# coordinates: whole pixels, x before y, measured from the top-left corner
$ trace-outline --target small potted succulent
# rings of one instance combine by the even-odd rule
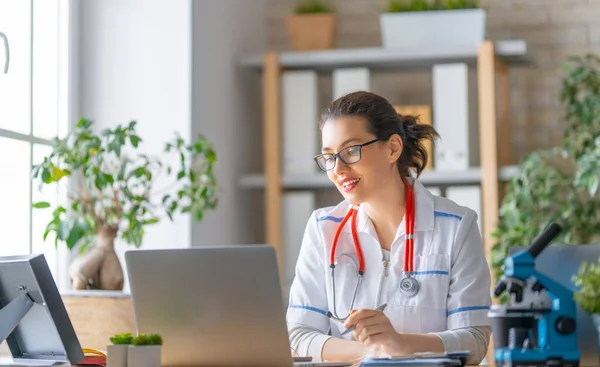
[[[577,274],[573,278],[573,282],[578,289],[574,292],[574,297],[580,309],[590,315],[593,320],[600,339],[600,258],[595,262],[586,262],[582,263]],[[599,355],[600,353],[600,344],[599,347]]]
[[[110,338],[112,344],[107,346],[107,358],[106,362],[108,367],[127,367],[127,360],[129,344],[130,346],[133,342],[133,335],[130,333],[120,333],[122,334],[117,334]]]
[[[135,337],[130,333],[117,334],[110,338],[112,344],[107,346],[107,354],[106,367],[161,367],[161,355],[162,337],[158,334],[139,334]]]
[[[478,46],[485,38],[486,13],[484,9],[479,8],[477,0],[388,0],[387,6],[381,11],[380,22],[383,47],[389,49],[411,49],[429,46],[435,47],[462,46]]]
[[[334,48],[335,44],[336,28],[336,24],[335,9],[330,0],[298,0],[291,14],[286,17],[286,24],[292,49],[295,51],[300,51],[321,50]]]
[[[135,338],[133,339],[132,343],[129,347],[127,359],[127,367],[161,367],[161,355],[162,337],[158,334],[140,334]]]

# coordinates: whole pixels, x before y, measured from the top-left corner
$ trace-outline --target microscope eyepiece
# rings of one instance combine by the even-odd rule
[[[528,250],[532,257],[536,258],[554,238],[559,234],[562,229],[561,226],[556,223],[552,222],[532,243]]]

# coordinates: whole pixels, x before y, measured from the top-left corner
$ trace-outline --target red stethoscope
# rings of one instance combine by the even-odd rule
[[[414,192],[413,188],[406,179],[403,179],[406,188],[405,231],[404,266],[403,272],[404,276],[400,283],[400,290],[406,297],[413,297],[419,292],[419,282],[413,277],[414,267],[414,227],[415,207]],[[358,259],[357,270],[358,276],[356,285],[354,291],[351,304],[349,310],[353,309],[358,289],[363,277],[365,269],[365,264],[363,254],[360,245],[356,228],[357,208],[353,206],[348,212],[338,227],[333,242],[332,248],[330,254],[330,276],[332,284],[333,302],[333,313],[328,312],[329,317],[339,321],[344,321],[348,318],[350,314],[343,318],[339,317],[336,310],[335,274],[335,268],[337,264],[335,260],[335,254],[338,240],[341,230],[349,219],[352,218],[351,228],[353,240]]]

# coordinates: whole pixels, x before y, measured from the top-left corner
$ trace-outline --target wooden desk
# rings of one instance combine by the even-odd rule
[[[0,357],[0,367],[43,367],[45,366],[35,365],[27,365],[15,364],[11,364],[12,360],[8,357]],[[81,365],[77,366],[74,366],[60,365],[60,367],[81,367]],[[481,365],[478,367],[494,367],[496,366],[490,365]],[[234,366],[237,367],[245,367],[243,366]],[[287,366],[281,366],[284,367],[289,367]],[[201,367],[205,367],[207,366],[203,366]],[[222,367],[224,366],[219,366]],[[288,366],[291,367],[293,366]]]

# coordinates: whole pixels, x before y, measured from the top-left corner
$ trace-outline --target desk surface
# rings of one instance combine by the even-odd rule
[[[9,357],[0,356],[0,367],[46,367],[44,366],[38,365],[16,364],[12,364],[12,359]],[[59,367],[81,367],[82,365],[75,366],[59,365]],[[495,366],[489,365],[481,365],[478,367],[493,367]],[[242,366],[235,366],[238,367],[244,367]]]

